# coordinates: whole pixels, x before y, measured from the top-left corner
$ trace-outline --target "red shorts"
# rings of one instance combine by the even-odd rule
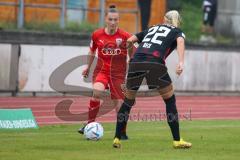
[[[103,72],[96,72],[98,73],[94,73],[93,78],[93,83],[99,82],[103,83],[106,89],[110,88],[111,98],[114,99],[123,99],[124,97],[123,90],[122,92],[121,86],[124,82],[125,78],[124,74],[122,75],[110,75]]]

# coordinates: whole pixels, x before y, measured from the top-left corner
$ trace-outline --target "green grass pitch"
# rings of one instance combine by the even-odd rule
[[[188,150],[177,150],[172,148],[172,141],[170,131],[166,122],[165,121],[157,122],[130,122],[128,126],[128,133],[130,140],[126,141],[122,141],[122,148],[118,149],[112,148],[112,143],[115,127],[115,123],[104,123],[103,126],[105,130],[103,139],[96,141],[86,141],[83,136],[77,133],[78,128],[82,125],[65,125],[45,126],[38,129],[18,130],[0,130],[0,160],[27,160],[31,159],[38,160],[120,160],[156,160],[158,159],[169,160],[234,160],[239,159],[240,155],[240,121],[236,120],[212,120],[210,121],[181,121],[181,134],[184,139],[193,143],[193,147]]]

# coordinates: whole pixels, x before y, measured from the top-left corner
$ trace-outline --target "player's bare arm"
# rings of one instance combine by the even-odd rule
[[[85,78],[88,77],[89,72],[92,64],[94,60],[95,56],[96,53],[92,51],[89,51],[88,58],[88,64],[86,69],[84,70],[83,70],[82,74]]]
[[[138,38],[134,35],[132,36],[131,37],[127,39],[127,50],[129,57],[132,57],[133,53],[133,46],[135,42],[138,42]]]
[[[178,37],[177,40],[177,49],[178,57],[179,61],[176,68],[176,74],[179,75],[183,72],[184,63],[184,59],[185,45],[185,41],[183,37]]]

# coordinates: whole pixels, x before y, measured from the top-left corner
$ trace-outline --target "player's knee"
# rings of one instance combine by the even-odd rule
[[[98,99],[99,99],[103,96],[105,88],[106,88],[104,84],[100,82],[95,82],[93,85],[93,98]]]
[[[95,90],[93,90],[93,98],[96,99],[100,99],[102,97],[103,93],[103,91]]]
[[[137,91],[133,90],[128,90],[127,88],[124,93],[124,94],[127,99],[135,99]]]
[[[162,97],[163,99],[167,99],[171,97],[174,93],[173,85],[171,84],[163,88],[159,89],[159,93]]]

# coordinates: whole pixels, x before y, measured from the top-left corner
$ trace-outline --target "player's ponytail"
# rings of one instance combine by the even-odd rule
[[[164,21],[176,27],[179,27],[181,22],[181,18],[179,13],[177,12],[179,11],[173,10],[169,11],[165,14],[164,18],[166,20]]]

